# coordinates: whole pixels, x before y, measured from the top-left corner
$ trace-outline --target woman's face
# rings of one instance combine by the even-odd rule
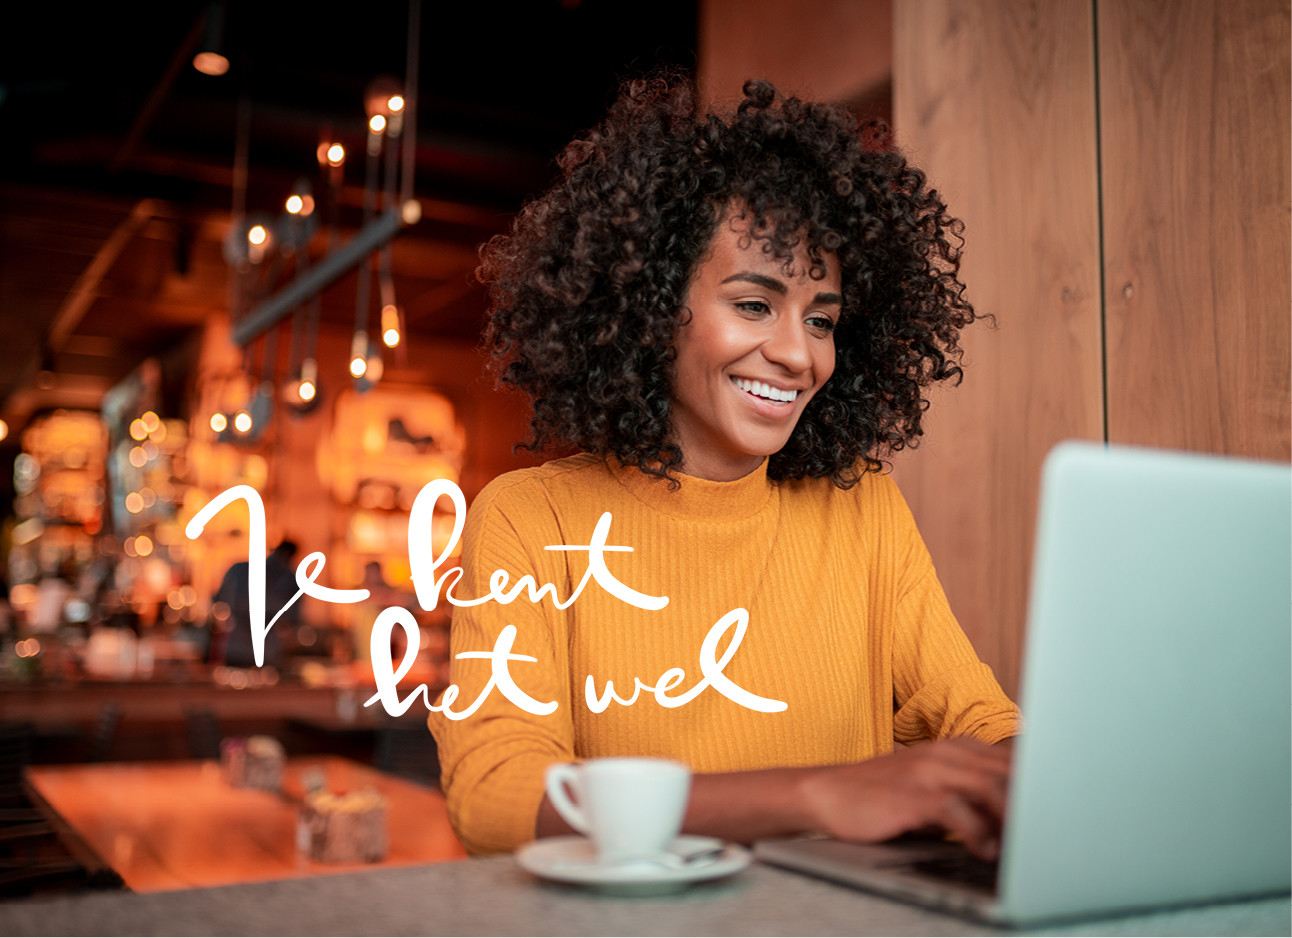
[[[809,279],[807,251],[801,248],[788,275],[782,261],[762,251],[765,242],[748,237],[748,218],[730,211],[721,221],[688,289],[685,305],[689,315],[677,332],[671,406],[673,432],[683,455],[683,472],[715,481],[731,481],[754,471],[764,458],[783,449],[809,400],[831,376],[835,362],[833,332],[841,311],[841,279],[836,257],[826,255],[827,273],[823,280]]]

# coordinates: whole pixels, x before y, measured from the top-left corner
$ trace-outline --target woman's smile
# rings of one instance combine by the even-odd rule
[[[763,250],[765,242],[750,236],[748,218],[732,209],[721,222],[691,281],[676,341],[671,421],[687,474],[720,481],[741,478],[786,444],[806,405],[833,372],[835,360],[833,332],[841,311],[840,271],[834,256],[826,255],[826,277],[815,281],[808,276],[809,262],[805,249],[800,250],[790,265]]]

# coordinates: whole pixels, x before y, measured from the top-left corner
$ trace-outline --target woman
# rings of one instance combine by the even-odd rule
[[[1008,768],[1007,752],[989,747],[1017,732],[1017,713],[955,623],[906,506],[879,460],[918,438],[928,384],[959,377],[957,332],[975,318],[957,276],[959,224],[876,126],[860,129],[841,110],[779,97],[769,84],[753,81],[730,118],[698,113],[685,82],[658,79],[630,84],[599,129],[569,145],[561,157],[562,181],[522,211],[511,234],[486,246],[481,274],[493,285],[488,334],[504,382],[528,392],[534,404],[532,445],[571,444],[583,454],[500,477],[483,490],[468,516],[458,597],[486,596],[494,570],[557,585],[557,596],[457,609],[452,630],[453,652],[491,648],[505,626],[516,626],[510,675],[526,695],[555,709],[535,714],[496,695],[466,720],[432,714],[452,820],[471,851],[509,850],[533,837],[568,831],[543,794],[543,772],[552,763],[599,756],[653,755],[686,761],[696,773],[684,829],[741,841],[814,829],[866,842],[935,824],[957,834],[982,856],[995,853]],[[591,586],[563,605],[587,576],[593,552],[549,548],[588,545],[609,511],[602,565],[628,592]],[[491,678],[490,662],[465,657],[453,663],[452,682],[472,701]]]

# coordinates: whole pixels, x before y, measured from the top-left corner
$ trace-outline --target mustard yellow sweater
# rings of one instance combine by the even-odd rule
[[[507,624],[518,629],[512,652],[537,661],[510,661],[508,670],[519,689],[539,703],[557,703],[554,712],[535,716],[493,691],[476,713],[455,722],[434,711],[428,721],[437,740],[451,820],[471,852],[507,851],[533,838],[545,767],[559,761],[629,754],[677,758],[699,773],[844,763],[882,755],[901,742],[968,734],[990,743],[1017,733],[1018,713],[957,626],[905,502],[890,477],[870,474],[847,492],[819,479],[773,485],[763,468],[736,482],[720,483],[683,476],[678,491],[632,468],[586,454],[500,476],[482,491],[467,515],[458,600],[489,595],[491,573],[506,570],[510,588],[525,574],[556,586],[557,601],[567,601],[588,569],[589,551],[547,551],[549,545],[589,545],[602,512],[612,512],[607,545],[633,548],[603,554],[610,575],[633,590],[669,600],[661,610],[643,610],[609,594],[592,579],[563,611],[549,595],[535,605],[525,591],[509,605],[492,601],[454,611],[450,653],[491,651]],[[652,689],[671,668],[686,672],[664,682],[663,698],[674,702],[701,681],[701,649],[712,628],[733,609],[748,610],[748,627],[717,679],[785,708],[764,713],[709,685],[681,706],[663,706]],[[452,710],[463,711],[490,679],[490,660],[454,659],[450,679],[461,688]],[[630,706],[610,700],[602,713],[589,705],[586,685],[591,674],[593,700],[604,697],[608,680],[619,698],[630,699],[638,678],[645,688]],[[726,630],[711,657],[720,662],[737,632]]]

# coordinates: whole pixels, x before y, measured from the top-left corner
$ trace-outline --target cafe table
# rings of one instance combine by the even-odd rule
[[[511,856],[503,856],[194,890],[134,894],[115,892],[0,903],[0,935],[25,935],[811,935],[995,935],[1008,933],[756,863],[727,879],[695,885],[677,894],[639,898],[610,896],[538,880],[522,870]],[[1273,899],[1103,919],[1029,930],[1029,934],[1086,935],[1288,935],[1292,911],[1286,896]]]
[[[337,756],[293,757],[286,762],[281,793],[230,786],[216,761],[190,761],[31,766],[25,770],[28,788],[101,862],[119,874],[128,889],[139,893],[332,874],[347,870],[397,867],[465,857],[465,852],[450,827],[442,793]],[[389,852],[378,864],[332,864],[311,861],[297,849],[297,818],[308,785],[319,785],[337,794],[368,788],[377,790],[387,801]]]

